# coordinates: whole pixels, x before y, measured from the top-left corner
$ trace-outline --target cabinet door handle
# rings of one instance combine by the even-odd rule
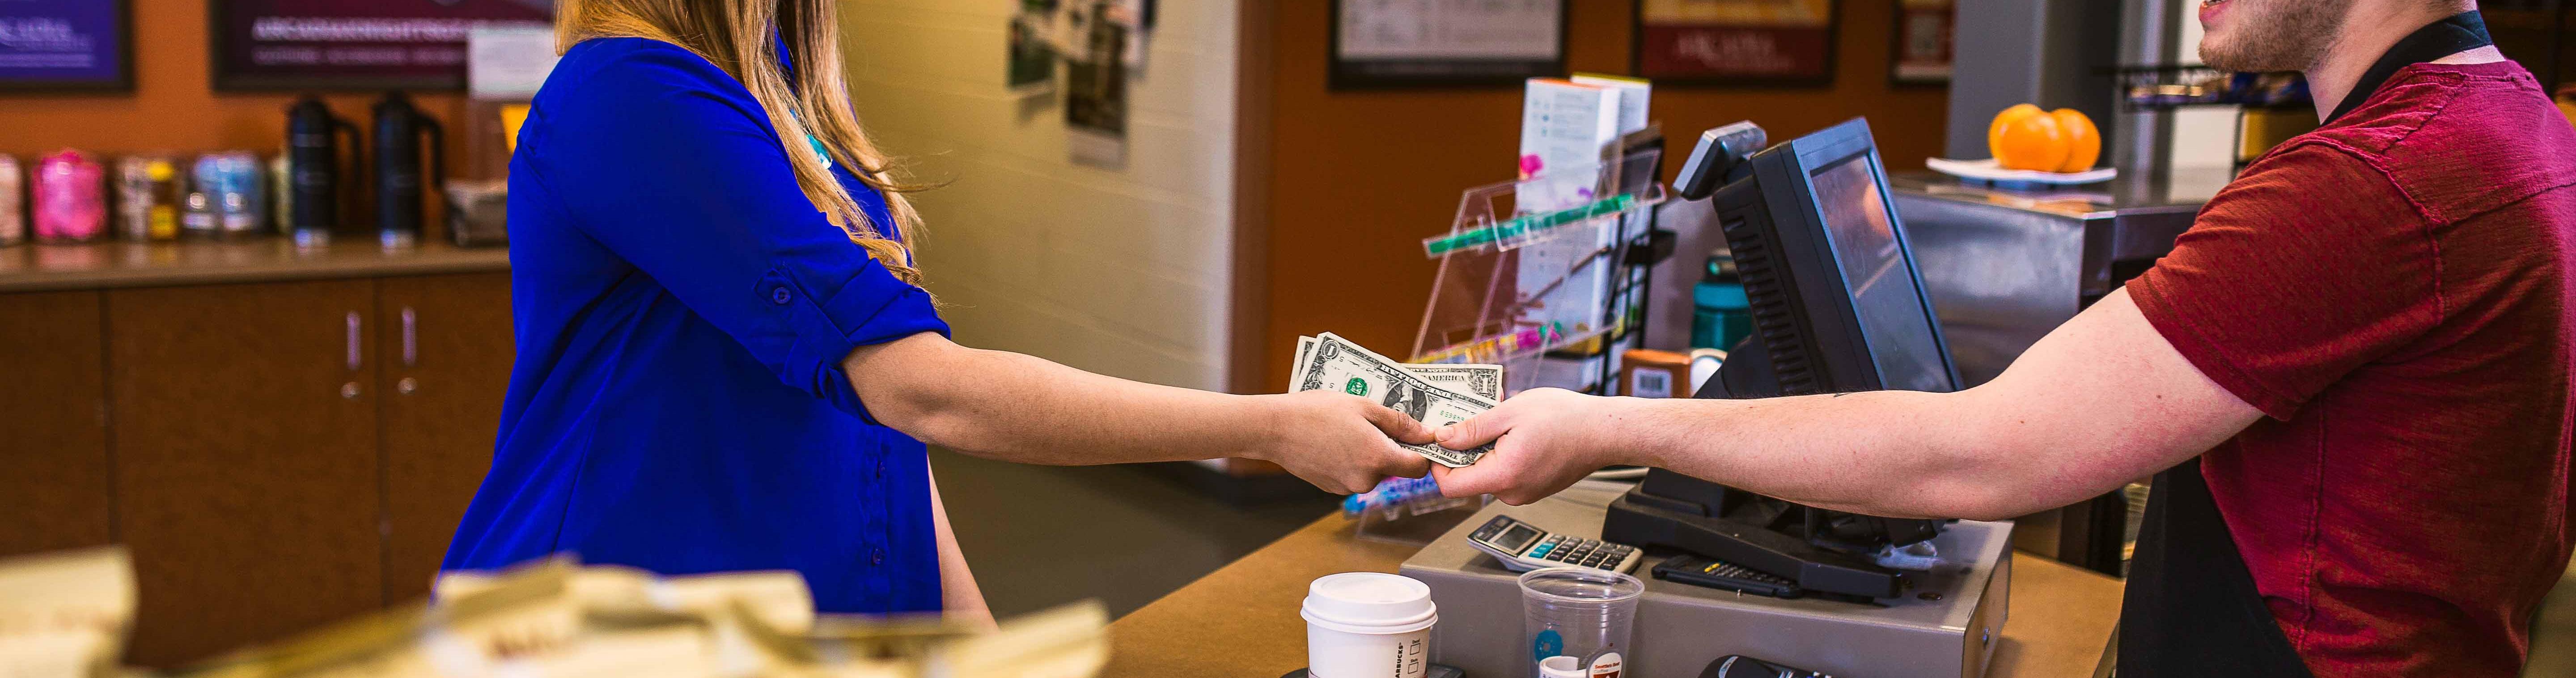
[[[403,367],[409,368],[416,367],[417,356],[416,335],[416,316],[414,308],[406,306],[402,308],[400,315],[402,327],[402,355]]]
[[[353,372],[361,368],[361,317],[356,311],[348,312],[345,319],[346,335],[346,367]]]

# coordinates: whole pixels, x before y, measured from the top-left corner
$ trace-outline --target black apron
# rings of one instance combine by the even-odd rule
[[[2311,677],[2261,596],[2202,475],[2197,457],[2155,476],[2127,579],[2119,631],[2117,673],[2122,678]],[[2327,119],[2329,123],[2361,105],[2401,68],[2492,44],[2478,13],[2472,10],[2426,26],[2394,45],[2367,72]]]

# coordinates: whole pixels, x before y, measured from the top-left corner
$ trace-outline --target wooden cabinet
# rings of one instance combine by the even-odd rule
[[[487,472],[514,352],[508,273],[482,272],[0,294],[0,431],[0,556],[124,542],[134,555],[139,587],[138,621],[125,658],[131,664],[165,669],[426,595],[461,516]]]
[[[0,534],[0,556],[105,544],[113,541],[111,471],[106,440],[106,410],[99,295],[98,291],[0,294],[0,383],[0,469]]]
[[[138,618],[124,660],[131,665],[169,669],[425,595],[460,518],[487,469],[514,353],[506,251],[429,245],[390,250],[368,245],[315,249],[257,240],[0,247],[0,556],[111,543],[127,544],[139,579]]]
[[[460,519],[488,469],[514,351],[507,273],[390,278],[378,280],[377,325],[390,334],[379,342],[381,446],[385,471],[383,491],[387,522],[383,600],[390,605],[426,596]]]
[[[116,290],[106,293],[107,358],[119,534],[135,556],[140,609],[127,660],[147,666],[170,666],[374,609],[383,603],[376,378],[380,366],[367,349],[375,341],[374,280],[348,280]]]

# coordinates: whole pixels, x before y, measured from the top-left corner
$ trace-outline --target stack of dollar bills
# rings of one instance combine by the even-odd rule
[[[1468,364],[1413,364],[1399,362],[1370,351],[1349,340],[1328,332],[1319,336],[1300,337],[1291,374],[1290,391],[1333,390],[1368,398],[1435,428],[1464,420],[1495,406],[1502,399],[1503,369],[1498,365]],[[1412,444],[1398,441],[1399,445],[1444,466],[1455,468],[1471,465],[1493,448],[1489,445],[1467,450],[1451,450],[1436,444]]]
[[[123,547],[101,547],[0,559],[0,676],[85,678],[118,675],[122,648],[136,610],[136,585],[130,558]]]
[[[1107,615],[1097,602],[1089,601],[1013,619],[990,631],[938,618],[817,615],[803,578],[792,572],[745,572],[665,578],[631,568],[580,565],[559,557],[496,573],[451,574],[440,581],[435,599],[359,617],[276,643],[242,650],[169,674],[189,678],[469,678],[626,677],[713,678],[1003,678],[1096,676],[1108,659]],[[87,678],[145,675],[116,667],[116,651],[133,614],[132,569],[122,550],[106,549],[0,561],[0,676],[15,678]]]

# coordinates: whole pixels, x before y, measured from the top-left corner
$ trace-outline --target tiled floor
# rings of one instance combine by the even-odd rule
[[[1100,598],[1114,615],[1123,615],[1334,510],[1339,498],[1322,495],[1239,508],[1152,472],[1129,466],[1041,467],[990,461],[934,449],[930,456],[959,541],[996,615],[1005,617],[1085,598]]]

